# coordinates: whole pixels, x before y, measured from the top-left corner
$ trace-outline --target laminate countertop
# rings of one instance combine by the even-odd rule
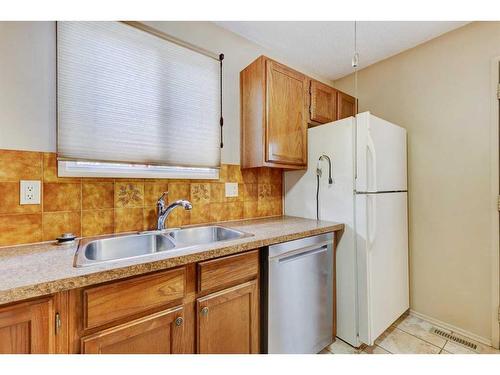
[[[58,245],[54,242],[48,242],[0,248],[0,305],[81,287],[183,265],[227,255],[234,254],[274,244],[328,232],[342,231],[345,225],[338,223],[285,216],[220,223],[216,224],[254,234],[244,238],[194,246],[182,249],[169,250],[152,254],[145,257],[139,257],[76,268],[74,264],[75,253],[78,247],[78,241],[71,244]]]

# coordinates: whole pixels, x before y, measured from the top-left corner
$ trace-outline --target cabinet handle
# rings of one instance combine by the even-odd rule
[[[59,332],[62,325],[61,318],[59,313],[56,313],[55,316],[55,334],[57,335]]]
[[[201,311],[201,314],[205,316],[208,315],[209,309],[208,307],[204,307]]]
[[[175,324],[177,326],[181,326],[183,323],[183,319],[182,317],[178,317],[177,319],[176,317]]]

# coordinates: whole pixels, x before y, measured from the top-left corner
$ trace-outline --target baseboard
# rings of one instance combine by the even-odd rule
[[[489,346],[493,346],[491,340],[475,334],[462,329],[453,325],[446,323],[434,318],[410,309],[410,314],[416,317],[429,322],[436,326],[438,328],[440,328],[454,332],[481,343]]]

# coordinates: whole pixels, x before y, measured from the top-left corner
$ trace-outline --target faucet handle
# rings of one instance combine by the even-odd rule
[[[164,191],[157,201],[157,205],[160,211],[163,211],[165,208],[166,203],[164,198],[168,195],[168,191]]]

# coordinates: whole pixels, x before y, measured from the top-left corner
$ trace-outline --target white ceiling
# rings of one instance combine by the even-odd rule
[[[354,22],[346,21],[218,21],[218,25],[242,36],[282,56],[295,65],[303,67],[316,74],[327,79],[333,80],[349,74],[352,70],[351,62],[354,49]],[[360,69],[401,52],[466,24],[468,22],[406,21],[363,21],[357,23],[357,43],[360,60]]]

